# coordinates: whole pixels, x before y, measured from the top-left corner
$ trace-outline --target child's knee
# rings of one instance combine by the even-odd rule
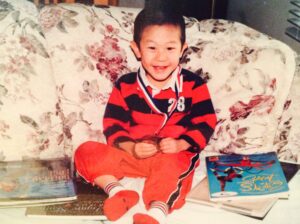
[[[120,170],[119,165],[121,159],[122,161],[121,151],[115,149],[105,144],[97,142],[89,141],[80,145],[75,152],[74,157],[75,166],[78,173],[83,177],[89,182],[93,182],[94,178],[95,178],[101,175],[108,175],[106,174],[114,175],[116,171]]]
[[[88,141],[83,143],[76,149],[74,156],[75,160],[75,162],[79,159],[84,159],[82,158],[94,156],[98,154],[102,154],[102,151],[105,150],[106,150],[107,146],[104,144],[97,142],[92,141]]]
[[[76,150],[74,156],[74,160],[76,169],[79,174],[85,179],[89,182],[93,182],[93,179],[97,176],[100,171],[101,173],[101,162],[100,162],[106,155],[105,151],[107,151],[107,145],[97,142],[89,141],[80,145]]]

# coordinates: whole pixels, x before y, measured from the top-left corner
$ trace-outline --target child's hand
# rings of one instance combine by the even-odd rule
[[[181,151],[183,151],[189,148],[191,146],[185,140],[181,139],[167,138],[165,138],[160,141],[159,146],[160,150],[164,153],[177,153]]]
[[[141,159],[147,158],[152,156],[158,152],[158,149],[156,145],[151,143],[145,142],[137,142],[135,145],[134,150],[133,150],[135,155],[134,156]]]

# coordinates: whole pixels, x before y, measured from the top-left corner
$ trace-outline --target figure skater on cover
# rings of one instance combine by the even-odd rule
[[[221,175],[218,173],[220,172],[215,169],[211,169],[218,180],[220,184],[221,190],[222,192],[225,191],[225,187],[227,182],[232,182],[233,179],[238,178],[242,178],[241,171],[239,174],[234,167],[230,167],[228,168],[227,168],[223,171],[222,172],[226,175]]]

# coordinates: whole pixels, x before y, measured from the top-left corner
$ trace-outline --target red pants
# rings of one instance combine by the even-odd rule
[[[75,153],[75,163],[78,173],[86,180],[91,183],[94,183],[94,179],[103,175],[112,175],[119,179],[126,177],[145,177],[146,179],[143,191],[143,198],[146,208],[149,208],[152,201],[161,201],[169,204],[170,212],[174,209],[177,209],[184,205],[186,194],[190,191],[195,167],[199,164],[199,155],[186,151],[179,152],[181,153],[167,154],[159,153],[154,156],[144,159],[137,159],[123,151],[97,142],[93,142],[89,141],[79,146]]]

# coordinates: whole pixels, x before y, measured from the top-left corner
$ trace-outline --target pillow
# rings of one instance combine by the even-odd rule
[[[47,158],[60,157],[64,156],[62,128],[61,121],[57,113],[56,105],[58,101],[49,56],[47,52],[45,40],[37,20],[38,11],[33,3],[25,1],[0,1],[1,14],[0,19],[0,123],[0,160],[19,160],[31,158]]]

